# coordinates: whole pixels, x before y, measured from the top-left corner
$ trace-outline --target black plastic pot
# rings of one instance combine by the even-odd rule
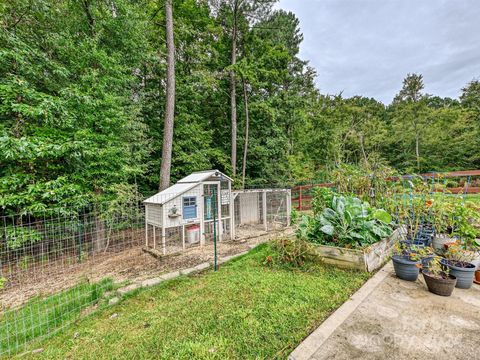
[[[441,263],[446,266],[450,269],[450,274],[457,278],[457,282],[456,286],[457,288],[468,289],[472,286],[475,274],[476,266],[470,263],[456,263],[442,258]]]
[[[442,296],[450,296],[452,293],[457,283],[457,278],[450,274],[447,278],[439,277],[432,276],[427,270],[422,270],[422,274],[424,278],[426,284],[429,291],[435,294]]]
[[[419,269],[420,261],[414,261],[410,260],[407,256],[394,255],[392,258],[393,263],[396,275],[398,278],[408,281],[416,281],[418,277],[419,273]]]

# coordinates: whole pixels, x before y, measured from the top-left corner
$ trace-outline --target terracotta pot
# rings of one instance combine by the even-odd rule
[[[480,270],[477,270],[475,273],[475,283],[479,284],[480,286]]]

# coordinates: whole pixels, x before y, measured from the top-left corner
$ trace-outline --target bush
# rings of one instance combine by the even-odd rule
[[[312,245],[303,239],[295,238],[280,238],[273,241],[270,246],[273,253],[266,257],[264,263],[271,266],[276,265],[286,266],[292,268],[298,268],[302,267],[308,263],[314,263],[319,261],[319,257]]]

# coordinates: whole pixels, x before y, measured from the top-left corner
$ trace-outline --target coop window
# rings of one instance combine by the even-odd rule
[[[197,218],[197,206],[196,197],[194,196],[186,196],[188,197],[183,197],[183,218],[186,219],[192,219]]]

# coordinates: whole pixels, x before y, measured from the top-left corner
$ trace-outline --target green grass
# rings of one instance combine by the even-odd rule
[[[77,318],[85,308],[96,303],[102,296],[105,291],[110,291],[113,287],[112,280],[106,279],[100,282],[92,284],[86,283],[82,283],[68,290],[46,298],[35,298],[31,300],[19,309],[5,311],[0,317],[0,356],[25,349],[27,343],[40,337],[49,335],[62,327]]]
[[[340,270],[329,266],[315,265],[301,271],[267,267],[262,264],[269,251],[269,245],[262,245],[248,254],[221,267],[218,272],[209,271],[200,275],[176,279],[146,290],[139,291],[115,306],[103,310],[81,321],[77,325],[62,332],[36,346],[44,348],[43,352],[31,357],[48,359],[57,358],[86,359],[118,358],[127,359],[259,359],[284,358],[317,326],[334,310],[347,300],[351,294],[367,280],[368,274],[361,272]],[[119,316],[111,317],[115,312]]]

